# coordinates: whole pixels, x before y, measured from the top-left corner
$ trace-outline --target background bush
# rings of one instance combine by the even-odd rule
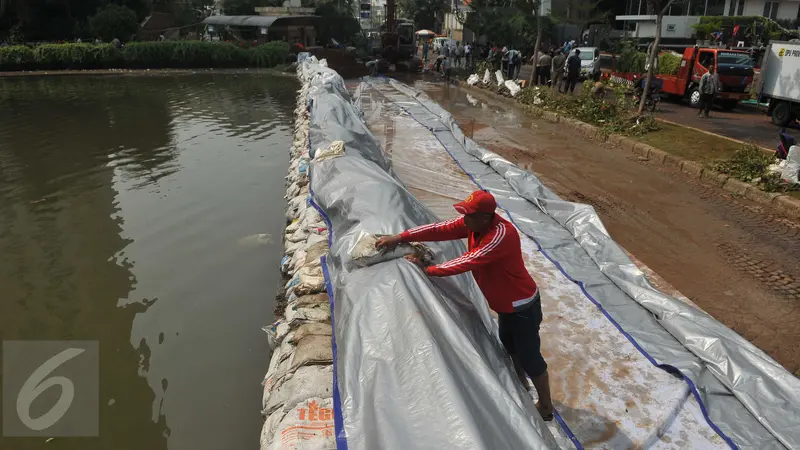
[[[89,19],[90,26],[95,35],[106,41],[110,41],[115,38],[126,40],[137,33],[139,29],[139,22],[135,11],[128,7],[115,4],[109,4],[98,11],[98,13]]]
[[[20,46],[0,47],[0,71],[129,68],[141,69],[148,68],[223,68],[250,67],[269,68],[283,63],[289,54],[289,45],[279,40],[246,49],[231,43],[191,41],[167,41],[165,42],[132,42],[119,49],[110,44],[45,44],[34,47]]]

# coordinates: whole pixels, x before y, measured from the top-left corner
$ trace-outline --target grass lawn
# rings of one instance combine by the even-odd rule
[[[742,144],[680,126],[661,122],[661,130],[650,132],[643,136],[634,138],[673,155],[703,164],[711,163],[717,160],[729,158],[738,150],[742,148]]]

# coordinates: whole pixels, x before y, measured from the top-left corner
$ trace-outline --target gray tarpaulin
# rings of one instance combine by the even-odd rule
[[[437,220],[393,175],[379,142],[364,124],[358,96],[352,101],[334,71],[314,65],[307,68],[317,72],[310,97],[312,150],[335,140],[345,140],[347,156],[311,163],[312,197],[331,222],[332,240],[327,266],[333,308],[336,361],[335,402],[339,449],[452,448],[522,449],[556,447],[552,437],[535,413],[529,398],[521,391],[497,338],[495,326],[470,275],[431,280],[404,260],[395,260],[356,269],[347,256],[360,232],[391,233]],[[391,81],[396,93],[390,100],[431,131],[459,166],[479,185],[493,193],[520,230],[536,241],[543,253],[586,294],[651,363],[684,379],[702,406],[702,412],[709,425],[733,447],[753,449],[800,449],[800,382],[757,348],[701,311],[655,290],[609,235],[591,207],[562,201],[535,177],[466,139],[447,112],[413,88]],[[454,258],[465,250],[460,242],[431,244],[439,260]]]
[[[452,157],[477,184],[493,193],[520,230],[535,240],[541,249],[569,278],[578,283],[586,294],[653,364],[684,378],[702,405],[707,421],[732,446],[756,449],[800,449],[800,381],[747,341],[705,313],[656,290],[610,237],[592,207],[561,200],[534,176],[479,146],[464,136],[449,113],[417,90],[396,81],[370,79],[371,83],[390,83],[399,94],[388,98],[432,132]]]
[[[358,269],[348,255],[360,232],[386,233],[436,221],[436,217],[385,169],[386,161],[361,119],[360,111],[336,95],[333,85],[342,81],[320,76],[313,79],[311,95],[311,128],[336,131],[336,139],[347,141],[346,156],[311,163],[310,185],[314,202],[330,220],[331,246],[326,264],[333,315],[336,368],[334,405],[337,422],[337,442],[339,449],[530,449],[558,448],[553,438],[538,415],[530,397],[521,389],[508,358],[496,337],[496,328],[487,308],[469,275],[430,280],[421,270],[401,258]],[[440,262],[460,255],[466,250],[461,242],[431,244]],[[322,132],[311,136],[311,147],[332,140]],[[342,123],[358,124],[350,133]]]

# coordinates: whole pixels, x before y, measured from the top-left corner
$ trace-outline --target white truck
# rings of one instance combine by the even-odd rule
[[[758,86],[759,102],[769,102],[767,113],[771,118],[773,124],[781,127],[785,127],[800,117],[800,43],[781,42],[773,41],[768,46],[763,58]]]

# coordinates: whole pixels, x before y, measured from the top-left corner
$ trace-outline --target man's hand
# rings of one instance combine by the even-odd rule
[[[403,241],[400,235],[395,235],[393,236],[387,236],[379,238],[375,245],[377,249],[381,250],[390,251],[394,249],[399,244]]]
[[[405,259],[414,264],[420,268],[424,270],[425,269],[425,265],[421,259],[418,256],[414,255],[407,255],[406,257],[405,255]]]

